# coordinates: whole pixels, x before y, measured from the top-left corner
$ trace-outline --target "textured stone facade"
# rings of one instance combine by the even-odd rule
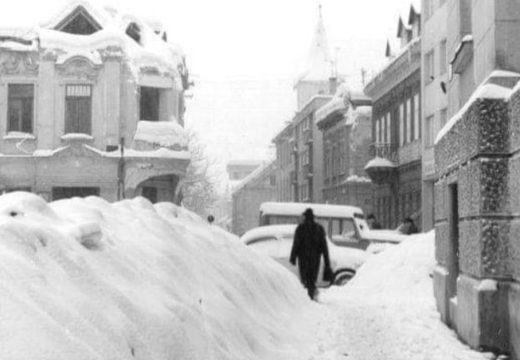
[[[519,333],[518,329],[520,301],[518,290],[520,286],[519,258],[520,242],[520,203],[518,194],[520,189],[520,168],[517,154],[520,149],[519,114],[520,91],[516,90],[507,99],[478,97],[469,105],[461,116],[437,143],[435,147],[436,170],[438,175],[435,185],[436,268],[434,272],[434,288],[438,306],[442,319],[452,326],[471,347],[511,353],[513,359],[520,359]]]

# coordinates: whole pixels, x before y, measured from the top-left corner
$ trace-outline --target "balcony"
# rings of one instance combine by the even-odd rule
[[[396,170],[398,162],[398,148],[397,144],[387,143],[375,143],[370,145],[370,155],[374,158],[366,164],[365,169],[366,172],[372,181],[376,184],[393,183],[396,178]]]
[[[372,157],[377,157],[386,159],[396,164],[398,163],[398,143],[372,143],[369,148],[369,152]]]

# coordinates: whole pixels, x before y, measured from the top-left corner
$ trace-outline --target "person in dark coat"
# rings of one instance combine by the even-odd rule
[[[367,217],[367,222],[369,226],[370,229],[382,229],[381,225],[380,224],[376,219],[376,218],[374,214],[369,214]]]
[[[321,257],[323,254],[325,265],[325,273],[331,273],[330,261],[326,239],[326,235],[323,226],[315,222],[313,211],[309,208],[303,213],[304,220],[296,229],[290,259],[291,264],[296,265],[296,260],[298,260],[300,278],[304,286],[307,290],[310,298],[314,299],[316,288],[316,283],[320,266]]]
[[[402,226],[401,227],[400,232],[406,235],[409,235],[418,233],[418,230],[412,218],[408,217],[406,218],[405,218]]]

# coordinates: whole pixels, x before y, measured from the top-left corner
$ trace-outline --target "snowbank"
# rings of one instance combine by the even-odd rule
[[[369,258],[365,264],[361,267],[352,281],[342,288],[332,288],[320,296],[320,301],[328,305],[330,327],[317,336],[323,339],[322,347],[328,349],[326,359],[338,359],[343,357],[333,357],[338,354],[348,355],[348,359],[355,360],[367,359],[396,360],[408,359],[441,360],[451,359],[464,360],[480,360],[492,358],[490,354],[485,354],[474,351],[459,341],[454,332],[441,322],[434,300],[431,274],[435,265],[434,252],[434,231],[427,234],[412,235],[398,245],[390,246],[384,251]],[[333,333],[334,337],[326,336]]]
[[[309,303],[301,286],[292,275],[274,262],[248,249],[233,236],[216,227],[210,226],[194,214],[168,203],[152,204],[141,198],[111,204],[97,197],[57,201],[49,204],[35,195],[26,193],[11,193],[0,197],[0,302],[1,336],[0,359],[25,359],[112,359],[301,359],[305,355],[295,349],[307,340],[296,315],[304,312]]]

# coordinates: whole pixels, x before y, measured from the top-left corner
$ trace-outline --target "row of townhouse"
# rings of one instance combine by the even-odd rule
[[[414,216],[420,223],[421,207],[421,89],[421,16],[412,5],[406,26],[400,18],[398,24],[399,52],[393,55],[391,49],[387,49],[388,63],[362,90],[345,83],[338,84],[342,79],[331,71],[326,38],[321,15],[312,46],[308,70],[298,80],[295,86],[299,106],[296,115],[274,139],[277,151],[277,189],[279,201],[320,202],[335,204],[348,204],[362,207],[366,213],[375,213],[384,227],[396,227],[406,216]]]
[[[26,190],[34,192],[49,200],[75,196],[99,195],[110,201],[142,194],[153,202],[162,200],[179,202],[181,198],[181,185],[189,160],[186,138],[183,131],[184,93],[188,87],[188,76],[183,55],[175,46],[167,42],[167,35],[158,24],[151,24],[131,15],[121,13],[114,8],[100,8],[84,0],[71,1],[53,18],[37,27],[0,29],[0,191]]]
[[[454,329],[460,338],[472,347],[510,355],[512,359],[520,359],[520,268],[519,264],[520,234],[519,170],[520,98],[520,2],[516,0],[421,0],[422,15],[412,5],[407,21],[399,20],[397,34],[400,44],[396,52],[387,44],[388,64],[365,85],[361,97],[357,91],[336,91],[337,78],[334,73],[324,71],[327,57],[325,32],[320,18],[309,72],[315,76],[300,78],[295,87],[298,98],[298,113],[274,139],[277,151],[275,170],[277,201],[338,202],[361,206],[374,212],[385,227],[394,227],[405,215],[419,217],[423,232],[435,228],[436,267],[433,272],[434,294],[441,319]],[[345,180],[352,176],[352,181],[370,177],[367,193]],[[360,169],[352,158],[364,159],[366,164]],[[368,95],[370,105],[355,102]],[[359,123],[369,123],[367,135]],[[361,196],[348,197],[349,190]],[[369,146],[361,146],[366,139]]]

